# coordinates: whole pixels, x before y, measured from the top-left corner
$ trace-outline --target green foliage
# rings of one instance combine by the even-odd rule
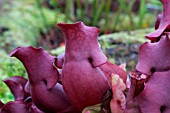
[[[137,29],[139,29],[138,24],[139,26],[139,23],[140,17],[133,14],[131,15],[133,19],[133,25],[132,22],[130,20],[129,16],[126,14],[120,14],[122,15],[116,14],[112,14],[114,15],[109,15],[109,18],[108,23],[106,28],[108,29],[112,29],[114,32],[121,31],[128,31],[132,30],[136,28]],[[146,28],[150,26],[156,18],[153,16],[149,14],[145,14],[145,19],[142,20],[142,23],[140,28]],[[101,21],[101,26],[104,26],[105,22],[106,21]],[[104,30],[103,28],[102,30]]]
[[[12,44],[9,46],[13,46],[11,48],[13,49],[18,46],[23,46],[31,45],[36,46],[38,38],[41,34],[40,35],[41,32],[46,33],[51,29],[51,27],[56,25],[56,23],[60,21],[61,22],[64,17],[65,16],[59,13],[55,10],[51,10],[43,7],[41,9],[40,7],[36,2],[32,3],[29,3],[18,0],[14,0],[16,1],[11,1],[11,4],[4,4],[6,5],[5,7],[6,13],[2,13],[2,15],[0,19],[0,26],[3,26],[9,28],[9,31],[5,32],[3,36],[0,36],[0,41],[3,42],[0,46],[3,47],[7,44],[5,43]],[[59,14],[60,16],[57,15]]]
[[[72,4],[71,0],[66,0],[66,4],[65,13],[66,17],[65,18],[65,22],[68,22],[70,16],[71,10],[70,11]]]
[[[142,0],[140,5],[139,14],[139,27],[141,27],[142,26],[145,13],[145,9],[146,11],[145,6],[145,2],[147,1],[143,0]]]
[[[79,0],[75,0],[75,2],[68,0],[65,1],[66,8],[60,7],[60,9],[65,10],[65,22],[67,22],[70,20],[73,22],[78,21],[82,21],[87,25],[91,25],[99,27],[100,30],[101,28],[102,33],[108,32],[106,31],[113,32],[123,30],[130,30],[142,28],[146,28],[152,26],[153,26],[153,22],[157,19],[156,18],[157,15],[153,16],[153,14],[148,11],[147,6],[148,4],[152,4],[152,3],[157,6],[160,6],[160,1],[152,0],[153,1],[145,0],[141,0],[139,6],[139,8],[134,11],[133,9],[136,4],[136,0],[114,0],[116,1],[110,0],[82,0],[84,1]],[[56,2],[57,6],[59,6],[59,2]],[[117,6],[113,4],[115,4],[116,2]],[[148,18],[152,18],[153,19],[148,19]],[[76,6],[78,7],[73,7]],[[112,9],[115,8],[114,10]],[[123,21],[123,26],[122,24]]]
[[[100,113],[101,108],[99,103],[98,105],[97,103],[97,105],[87,107],[81,112],[84,113]]]
[[[113,33],[108,35],[104,35],[100,36],[98,40],[99,40],[99,41],[102,45],[102,47],[103,49],[111,46],[108,42],[109,42],[110,38],[114,40],[119,40],[121,42],[128,43],[132,43],[136,41],[142,43],[143,43],[148,40],[142,37],[145,37],[146,34],[154,30],[152,29],[154,28],[148,28],[146,29],[139,30],[129,31],[131,32],[127,31],[129,32],[122,31],[117,33]]]
[[[62,47],[59,47],[55,49],[50,51],[51,54],[57,56],[65,52],[65,46],[60,46]]]
[[[151,4],[156,5],[161,7],[161,2],[158,0],[146,0]]]
[[[102,0],[99,6],[97,7],[99,8],[95,7],[94,8],[93,17],[92,24],[93,26],[97,25],[99,18],[100,17],[105,4],[105,2],[106,1]],[[96,7],[96,2],[95,5]],[[96,0],[94,0],[94,1],[95,1]],[[99,10],[96,10],[97,9]]]

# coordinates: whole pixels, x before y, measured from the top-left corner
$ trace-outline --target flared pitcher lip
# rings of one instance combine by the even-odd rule
[[[159,22],[160,21],[159,25],[156,26],[156,30],[146,35],[145,34],[145,38],[149,39],[150,40],[155,42],[156,41],[160,38],[162,37],[160,37],[165,31],[166,30],[168,29],[169,31],[170,25],[170,20],[169,22],[170,16],[168,11],[170,11],[170,8],[166,5],[169,4],[170,4],[170,1],[168,0],[160,0],[161,4],[162,2],[163,9],[162,13],[158,15],[158,18],[160,18]],[[163,17],[160,17],[161,16]]]
[[[56,25],[59,26],[59,27],[64,25],[65,27],[65,25],[68,26],[72,26],[82,24],[84,25],[84,23],[80,21],[79,21],[75,23],[69,23],[61,22]]]
[[[79,22],[72,23],[68,23],[62,22],[57,24],[57,26],[61,28],[63,30],[62,28],[67,27],[72,27],[73,25],[73,27],[77,26],[81,26],[82,27],[83,26],[95,29],[99,34],[100,32],[100,31],[97,27],[93,26],[87,26],[81,21],[77,21]]]

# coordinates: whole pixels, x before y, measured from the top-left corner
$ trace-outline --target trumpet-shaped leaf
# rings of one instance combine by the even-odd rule
[[[36,48],[29,46],[31,47],[20,47],[14,50],[11,54],[11,56],[14,56],[20,60],[24,65],[28,74],[29,81],[30,87],[31,96],[34,103],[39,109],[45,112],[51,112],[49,113],[58,112],[62,112],[69,109],[71,111],[73,111],[74,110],[69,108],[72,107],[72,106],[66,96],[61,85],[57,83],[59,75],[59,73],[57,69],[53,66],[54,58],[56,57],[51,56],[45,51],[41,48]]]
[[[85,26],[82,22],[78,22],[74,24],[67,24],[61,23],[57,25],[62,29],[66,39],[65,40],[66,48],[63,67],[62,68],[62,84],[67,95],[73,106],[81,112],[86,107],[95,105],[100,103],[100,99],[106,92],[109,87],[109,85],[107,79],[103,73],[98,67],[107,62],[107,58],[106,57],[101,50],[98,43],[98,38],[99,30],[95,27],[91,27]]]

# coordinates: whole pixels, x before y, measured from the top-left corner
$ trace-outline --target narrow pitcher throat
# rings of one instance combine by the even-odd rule
[[[85,61],[82,59],[87,59],[88,60],[88,58],[86,56],[86,54],[83,54],[78,52],[74,53],[76,52],[70,52],[69,50],[69,53],[65,54],[65,62],[76,61],[80,62],[81,60]],[[76,55],[76,53],[77,53],[77,54]],[[82,58],[82,56],[83,56],[83,57]]]
[[[44,81],[41,77],[41,79],[32,75],[28,75],[29,85],[32,86],[32,85],[35,86],[37,84],[43,83],[46,84],[48,83],[46,82],[44,78]]]
[[[73,53],[77,54],[83,52],[87,51],[86,50],[85,48],[88,48],[85,46],[86,47],[82,47],[82,43],[77,41],[73,42],[67,42],[65,48],[66,53],[70,53],[68,54]]]
[[[168,6],[170,6],[170,2],[166,2],[162,1],[163,9],[163,16],[168,16],[170,11],[170,7]]]

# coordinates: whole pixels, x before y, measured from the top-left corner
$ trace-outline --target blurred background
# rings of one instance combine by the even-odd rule
[[[56,25],[57,23],[62,22],[73,23],[79,21],[85,22],[85,25],[98,27],[101,31],[99,38],[99,42],[101,45],[103,51],[112,63],[116,63],[118,65],[125,63],[127,64],[127,71],[134,70],[137,62],[138,47],[147,39],[144,38],[145,34],[146,34],[154,30],[154,24],[157,18],[157,16],[162,10],[161,4],[159,0],[0,0],[0,66],[0,100],[6,102],[13,99],[10,91],[2,81],[4,78],[8,78],[12,76],[21,76],[28,77],[23,66],[17,59],[9,57],[9,53],[15,48],[19,46],[27,46],[42,47],[46,50],[53,55],[58,55],[64,52],[64,37],[62,32]]]

